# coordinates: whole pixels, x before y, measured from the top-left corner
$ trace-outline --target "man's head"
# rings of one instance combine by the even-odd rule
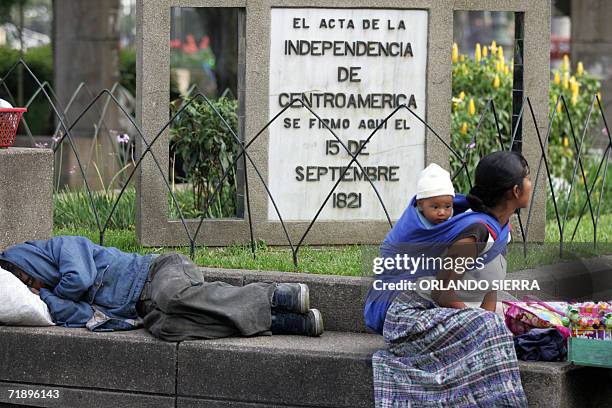
[[[438,224],[446,220],[452,216],[453,200],[455,194],[453,185],[448,172],[433,162],[421,172],[417,185],[417,206],[427,220],[434,224]]]
[[[0,267],[12,273],[18,278],[27,286],[38,291],[42,288],[45,287],[44,283],[39,280],[34,278],[23,271],[11,263],[1,260],[0,261]]]

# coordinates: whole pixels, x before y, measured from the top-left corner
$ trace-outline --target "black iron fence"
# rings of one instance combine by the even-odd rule
[[[190,255],[194,257],[197,239],[209,208],[220,191],[231,169],[241,161],[245,173],[249,162],[266,192],[277,216],[282,230],[292,254],[294,266],[298,266],[298,253],[310,231],[351,165],[355,165],[365,174],[364,169],[358,158],[367,145],[392,118],[401,112],[407,112],[428,129],[427,136],[436,138],[461,165],[451,178],[465,177],[470,188],[472,184],[469,161],[474,152],[468,146],[492,135],[480,135],[483,123],[491,117],[494,122],[499,149],[520,150],[518,130],[533,126],[537,135],[539,156],[534,182],[533,196],[542,188],[548,187],[559,235],[559,251],[563,254],[564,243],[573,241],[580,224],[587,213],[593,228],[593,245],[597,245],[598,225],[606,191],[606,180],[612,141],[605,113],[598,95],[594,95],[580,136],[576,135],[570,109],[563,95],[558,98],[548,118],[549,122],[546,134],[542,135],[529,97],[524,97],[522,106],[509,139],[505,144],[493,98],[488,100],[471,137],[471,141],[462,151],[458,151],[410,107],[403,105],[397,107],[382,120],[357,150],[350,149],[327,123],[303,100],[294,100],[275,115],[254,136],[241,138],[205,95],[195,89],[190,89],[190,96],[155,135],[144,135],[136,123],[131,110],[122,105],[117,96],[117,86],[102,91],[95,95],[83,84],[78,87],[66,107],[62,107],[48,82],[41,83],[24,61],[18,61],[0,80],[0,88],[7,94],[10,101],[15,102],[4,80],[14,73],[17,66],[21,64],[37,86],[37,90],[27,103],[26,108],[35,98],[42,97],[48,102],[58,123],[54,137],[53,150],[57,151],[66,143],[75,155],[78,169],[83,178],[84,187],[95,218],[100,244],[104,244],[104,237],[117,206],[142,162],[147,156],[151,156],[164,181],[174,208],[190,244]],[[298,241],[292,241],[276,201],[258,166],[249,153],[249,149],[274,122],[278,120],[290,108],[306,109],[338,143],[350,157],[349,161]],[[196,101],[204,102],[218,117],[238,147],[238,152],[218,182],[201,212],[198,225],[193,234],[188,227],[184,214],[167,177],[167,169],[162,167],[152,148],[166,130]],[[99,117],[94,129],[107,129],[104,119],[109,105],[117,109],[123,119],[128,122],[144,148],[133,164],[114,202],[110,212],[103,220],[95,204],[92,189],[87,177],[87,168],[82,161],[73,136],[73,130],[91,110]],[[553,124],[559,112],[566,117],[570,124],[572,146],[568,146],[575,160],[566,194],[560,197],[554,185],[548,148],[552,135]],[[598,159],[598,166],[594,175],[588,175],[584,165],[585,141],[590,122],[599,119],[603,121],[607,144]],[[570,215],[567,204],[564,213],[559,207],[559,200],[567,200],[579,188],[584,190],[584,198],[570,238],[566,234]],[[251,200],[248,179],[245,174],[244,187],[251,251],[256,254],[256,241],[251,214]],[[86,92],[91,98],[89,104],[70,122],[67,117],[73,101],[80,92]],[[524,214],[517,212],[524,250],[527,251],[527,239],[533,218],[533,205],[524,221]],[[373,181],[367,177],[390,226],[393,224],[383,200]],[[26,118],[22,118],[23,125],[33,147],[35,141],[27,125]],[[542,165],[547,180],[541,181]],[[102,111],[98,109],[99,103],[103,105]]]

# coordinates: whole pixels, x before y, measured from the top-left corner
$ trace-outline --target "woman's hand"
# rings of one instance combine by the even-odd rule
[[[478,248],[476,243],[476,239],[472,237],[468,237],[459,240],[452,244],[448,249],[446,256],[452,258],[470,258],[475,259],[478,254]],[[454,290],[450,289],[446,290],[432,290],[431,297],[439,306],[444,307],[461,309],[466,307],[465,304],[456,297]],[[450,269],[444,269],[438,273],[437,278],[442,282],[444,287],[448,287],[448,282],[453,281],[458,281],[463,278],[464,273],[458,273],[454,270]]]
[[[480,308],[484,309],[488,311],[494,312],[496,311],[497,297],[497,291],[489,291],[485,296],[480,306]]]

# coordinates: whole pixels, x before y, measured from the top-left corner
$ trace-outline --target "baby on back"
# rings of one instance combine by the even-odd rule
[[[455,195],[454,189],[449,172],[434,163],[423,169],[417,182],[417,187],[416,202],[418,210],[418,215],[425,227],[430,228],[447,220],[453,215],[453,199]]]

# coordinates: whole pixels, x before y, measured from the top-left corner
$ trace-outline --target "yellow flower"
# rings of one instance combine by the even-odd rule
[[[493,40],[491,44],[491,49],[492,55],[496,55],[497,51],[497,45],[495,40]]]
[[[499,88],[500,84],[500,80],[499,75],[496,74],[493,81],[493,87],[495,88]]]
[[[464,62],[465,61],[465,57],[462,53],[459,57],[460,62]]]
[[[452,50],[452,63],[457,63],[459,59],[459,52],[457,43],[453,43]]]
[[[597,92],[597,97],[601,102],[601,93],[599,92]]]
[[[503,48],[501,45],[499,48],[498,46],[498,58],[501,60],[499,61],[504,61],[504,57]]]
[[[578,101],[578,96],[577,94],[573,94],[571,100],[572,105],[576,105]]]
[[[463,101],[465,98],[465,92],[463,91],[462,90],[459,94],[459,99]]]
[[[503,66],[502,68],[500,61],[496,61],[496,72],[499,72],[503,70]]]
[[[576,75],[578,76],[582,76],[584,72],[584,67],[582,62],[578,62],[576,71]]]
[[[560,84],[561,80],[560,75],[558,71],[555,71],[553,80],[554,84]]]
[[[481,47],[479,43],[476,43],[475,48],[475,60],[478,64],[481,60]]]
[[[487,58],[488,54],[488,47],[484,46],[482,48],[482,56],[483,58]]]
[[[463,103],[464,102],[460,99],[455,97],[452,97],[453,106],[453,110],[454,110],[458,109],[459,105]]]
[[[572,82],[570,78],[570,86],[573,97],[575,95],[577,96],[579,92],[579,89],[580,85],[578,82],[574,81]]]
[[[468,114],[471,116],[473,116],[476,112],[475,104],[473,98],[470,98],[469,104],[468,107]]]
[[[569,57],[567,54],[564,54],[563,59],[562,65],[562,69],[564,72],[568,72],[570,64]]]
[[[509,69],[508,66],[505,66],[503,70],[504,71],[504,75],[506,75],[506,77],[509,73]]]
[[[585,177],[589,176],[588,175],[588,173],[585,169],[584,174],[583,176],[581,173],[580,178],[580,180],[579,180],[581,184],[585,184]]]
[[[558,103],[556,109],[557,113],[561,113],[562,111],[562,104],[560,103]]]
[[[568,73],[567,71],[563,73],[563,76],[562,85],[564,89],[568,89],[569,87],[569,71]]]
[[[468,130],[468,126],[466,122],[463,122],[460,130],[461,134],[465,135],[466,133],[467,135]]]
[[[563,147],[567,148],[569,146],[569,142],[568,137],[564,136],[562,141]]]

